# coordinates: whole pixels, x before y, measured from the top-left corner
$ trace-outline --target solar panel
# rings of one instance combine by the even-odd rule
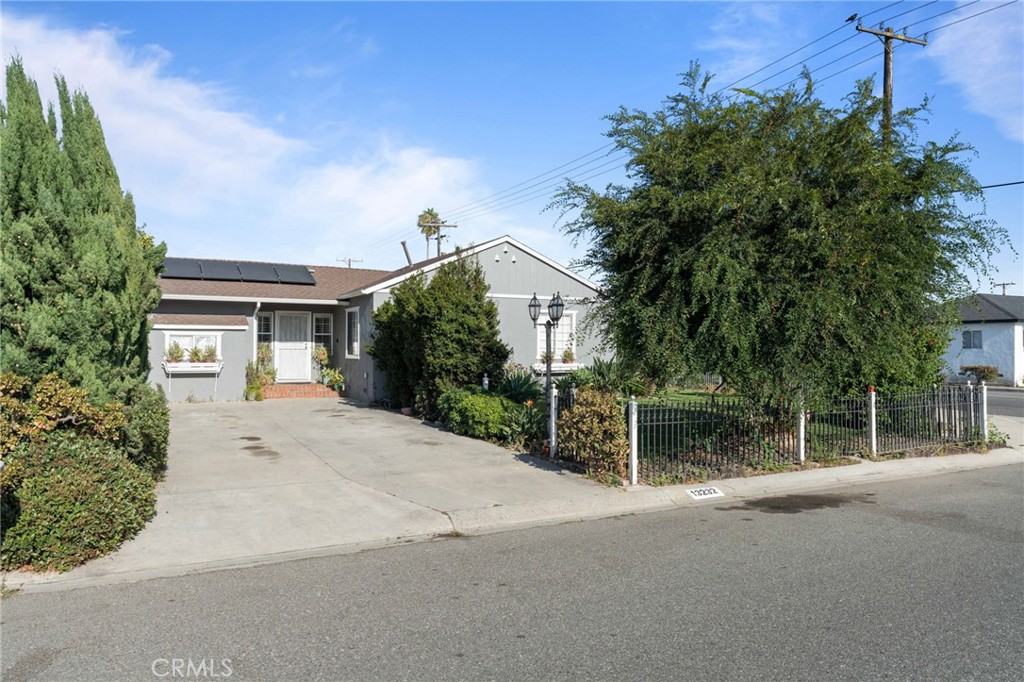
[[[312,275],[306,267],[302,266],[277,264],[274,267],[278,274],[281,283],[294,284],[315,285],[316,282]]]
[[[180,279],[200,279],[202,275],[198,261],[194,259],[176,258],[165,258],[163,263],[164,267],[162,277]]]
[[[311,273],[305,266],[265,263],[217,261],[201,261],[196,258],[164,258],[164,270],[161,276],[170,279],[189,279],[213,281],[239,281],[289,284],[315,285],[316,281]]]
[[[242,279],[237,263],[232,262],[214,261],[201,261],[200,266],[202,270],[202,279],[206,280],[239,281]]]
[[[238,262],[238,266],[241,272],[241,277],[243,281],[252,282],[260,282],[279,283],[279,278],[277,272],[272,264],[262,263]]]

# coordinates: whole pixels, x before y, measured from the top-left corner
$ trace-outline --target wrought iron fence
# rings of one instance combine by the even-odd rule
[[[837,399],[823,405],[818,409],[809,409],[806,413],[806,447],[809,456],[834,457],[870,453],[870,427],[869,398],[865,396],[851,398]]]
[[[800,460],[799,409],[761,410],[739,396],[711,396],[682,401],[650,400],[636,402],[636,428],[630,432],[631,447],[636,447],[637,478],[649,481],[660,476],[683,480],[741,475],[748,469],[772,470]],[[980,442],[984,437],[983,390],[975,386],[951,385],[897,396],[867,396],[836,400],[805,411],[805,437],[803,454],[810,459],[854,455],[885,454],[944,444]],[[559,414],[573,405],[574,393],[558,395]],[[629,403],[622,404],[627,423]]]
[[[710,398],[683,402],[651,401],[638,403],[636,432],[638,477],[647,480],[661,475],[685,480],[739,474],[746,468],[770,468],[796,460],[797,444],[795,422],[791,413],[783,412],[769,413],[759,410],[743,400]]]
[[[983,439],[981,389],[971,385],[950,385],[909,394],[896,396],[878,396],[876,405],[877,423],[877,454],[884,454],[952,443],[964,443],[979,442]]]

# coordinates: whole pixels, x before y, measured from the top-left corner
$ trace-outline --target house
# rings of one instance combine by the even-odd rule
[[[976,365],[989,365],[997,368],[1001,376],[994,383],[1015,386],[1024,386],[1024,296],[978,294],[959,303],[962,325],[951,340],[944,359],[950,370],[950,378],[964,380],[960,373],[962,367]]]
[[[366,351],[372,340],[372,313],[389,298],[391,289],[419,272],[429,276],[445,263],[459,257],[476,258],[481,265],[499,313],[500,338],[513,349],[512,361],[540,370],[545,344],[546,301],[559,291],[566,307],[554,334],[555,356],[559,360],[567,347],[572,350],[578,364],[555,363],[554,371],[566,372],[599,356],[594,339],[583,339],[578,332],[597,289],[593,283],[507,235],[451,254],[447,254],[392,271],[189,258],[167,258],[159,282],[163,299],[151,316],[149,382],[162,385],[170,400],[243,400],[246,364],[255,358],[260,343],[270,347],[278,384],[309,385],[317,379],[311,353],[315,343],[328,347],[332,364],[344,373],[348,397],[368,403],[385,397],[384,378]],[[544,305],[540,319],[534,324],[526,308],[535,292]],[[186,357],[167,358],[171,348],[181,349]]]

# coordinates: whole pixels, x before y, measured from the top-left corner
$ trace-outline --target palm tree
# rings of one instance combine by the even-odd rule
[[[417,221],[417,225],[424,236],[426,240],[426,258],[430,257],[429,243],[431,238],[437,235],[441,221],[439,214],[432,208],[428,208],[420,214]]]

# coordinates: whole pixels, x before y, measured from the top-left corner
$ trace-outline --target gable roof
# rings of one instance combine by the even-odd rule
[[[521,243],[508,235],[500,237],[461,250],[456,253],[446,254],[419,262],[391,272],[375,280],[343,293],[339,298],[346,299],[369,294],[389,288],[398,284],[416,274],[431,272],[445,264],[461,257],[472,256],[499,244],[509,244],[591,289],[598,292],[598,286],[584,277]]]
[[[387,289],[400,283],[416,273],[430,272],[458,258],[475,255],[496,245],[507,244],[515,247],[561,273],[596,291],[598,287],[591,281],[506,235],[459,251],[427,259],[392,271],[371,269],[305,265],[313,274],[316,284],[312,285],[241,281],[182,279],[160,276],[158,281],[164,300],[203,300],[253,302],[298,302],[333,305],[337,302]],[[249,263],[267,265],[263,262],[207,259],[201,259],[206,263]]]
[[[179,279],[160,276],[158,282],[165,300],[223,300],[280,302],[289,301],[317,302],[336,305],[339,294],[385,275],[389,271],[368,269],[309,265],[308,267],[316,281],[315,285],[286,284],[267,282]],[[235,263],[255,263],[251,261],[216,261]],[[213,259],[202,259],[206,262],[214,262]]]
[[[1024,296],[985,294],[979,294],[963,300],[959,304],[962,321],[966,323],[991,322],[1009,322],[1024,321]]]

